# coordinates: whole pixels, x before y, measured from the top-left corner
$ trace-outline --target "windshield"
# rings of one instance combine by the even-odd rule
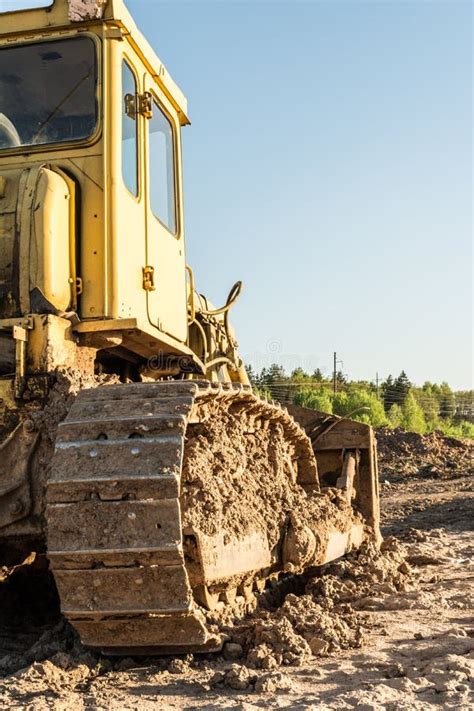
[[[60,143],[88,139],[93,133],[97,123],[97,103],[96,96],[97,74],[94,42],[88,37],[76,37],[63,40],[4,48],[0,48],[0,150],[18,147]]]

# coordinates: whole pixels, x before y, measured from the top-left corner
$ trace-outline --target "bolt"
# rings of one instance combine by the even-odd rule
[[[24,502],[20,499],[15,500],[10,507],[10,511],[12,515],[17,515],[22,513],[24,509]]]
[[[31,433],[35,430],[35,423],[31,420],[26,420],[24,423],[24,428],[26,432]]]

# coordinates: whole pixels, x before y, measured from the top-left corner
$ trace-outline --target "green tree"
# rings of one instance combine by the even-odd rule
[[[316,410],[322,412],[332,414],[333,410],[330,393],[321,388],[316,389],[312,388],[304,387],[294,396],[294,403],[298,405]]]
[[[453,392],[447,383],[437,384],[426,381],[421,388],[411,385],[404,371],[394,380],[391,374],[382,385],[380,397],[374,385],[366,381],[348,382],[343,377],[344,385],[335,396],[329,382],[318,368],[310,375],[301,368],[297,368],[288,377],[281,365],[273,364],[257,373],[249,366],[247,371],[255,391],[264,397],[285,402],[291,402],[320,411],[362,421],[377,427],[385,424],[421,433],[430,432],[437,429],[449,436],[474,439],[474,418],[473,391]]]
[[[401,407],[402,416],[401,421],[401,427],[406,430],[416,432],[420,434],[424,434],[426,430],[426,422],[421,408],[417,402],[413,394],[409,392],[404,401]]]
[[[287,402],[292,399],[291,392],[291,387],[288,386],[289,380],[284,369],[281,365],[274,363],[268,368],[262,369],[261,376],[259,380],[259,388],[263,391],[267,391],[271,393],[271,398],[283,402]]]
[[[253,388],[253,392],[260,397],[265,400],[270,401],[274,400],[272,393],[267,388],[263,387],[258,387],[258,386]]]
[[[336,393],[333,397],[333,413],[373,425],[377,427],[387,424],[387,419],[382,402],[378,396],[367,389],[358,387],[353,389],[349,388],[347,391]]]
[[[396,402],[401,405],[404,403],[407,396],[409,392],[411,387],[411,383],[408,378],[404,370],[402,370],[400,374],[396,380],[395,380],[393,388],[395,393],[396,398]]]
[[[440,397],[439,406],[440,416],[444,419],[448,419],[452,418],[455,414],[456,410],[456,399],[448,383],[443,382],[440,387]]]
[[[383,399],[385,411],[388,412],[393,404],[397,404],[402,406],[410,390],[411,384],[404,370],[402,370],[399,376],[394,381],[390,374],[382,385]]]
[[[267,370],[264,366],[260,372],[260,373],[256,375],[255,382],[256,386],[259,387],[264,387],[267,377]]]
[[[422,410],[428,427],[428,429],[435,429],[438,422],[440,408],[439,401],[439,394],[436,389],[431,383],[425,383],[422,388],[412,388],[411,391]]]
[[[298,382],[302,382],[309,381],[312,379],[311,378],[301,367],[297,367],[291,374],[290,379],[293,381]]]
[[[397,404],[393,404],[390,408],[388,412],[388,416],[389,426],[393,428],[400,427],[402,422],[403,413],[401,407]]]
[[[284,369],[281,365],[274,363],[268,368],[266,375],[266,379],[268,383],[272,383],[279,382],[286,380],[286,374]]]
[[[393,403],[393,379],[391,373],[387,378],[381,385],[381,389],[383,400],[384,408],[387,413],[389,411]]]
[[[258,375],[254,370],[252,366],[253,365],[247,364],[249,365],[245,365],[246,372],[252,387],[256,387],[258,384]]]
[[[468,391],[458,391],[455,393],[456,407],[456,417],[462,419],[469,421],[474,423],[474,390]]]

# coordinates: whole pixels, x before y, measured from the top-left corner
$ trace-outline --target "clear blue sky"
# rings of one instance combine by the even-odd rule
[[[470,2],[380,1],[233,1],[127,0],[136,21],[188,98],[193,125],[184,130],[185,197],[188,259],[196,272],[199,288],[220,306],[234,280],[243,279],[246,291],[232,316],[244,356],[258,367],[277,361],[289,368],[298,367],[331,369],[332,353],[336,349],[350,378],[371,379],[405,371],[414,382],[447,380],[456,388],[471,387],[472,327],[472,6]]]

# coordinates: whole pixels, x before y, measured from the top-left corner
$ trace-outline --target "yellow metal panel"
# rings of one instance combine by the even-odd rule
[[[71,303],[70,262],[71,221],[70,216],[71,194],[68,186],[63,177],[53,171],[43,168],[39,172],[35,193],[34,222],[30,252],[30,291],[36,288],[40,290],[45,299],[59,311],[65,311]]]
[[[77,299],[78,289],[77,268],[76,259],[77,235],[76,231],[77,223],[76,203],[77,197],[77,186],[76,182],[60,169],[56,169],[66,183],[69,191],[69,273],[70,295],[71,295],[69,309],[77,311]]]
[[[30,310],[30,273],[32,266],[34,270],[34,258],[32,265],[30,259],[30,246],[32,230],[32,221],[34,214],[34,197],[38,176],[41,166],[34,166],[29,169],[24,170],[20,177],[19,188],[19,195],[17,217],[17,221],[19,236],[19,264],[17,277],[18,281],[19,303],[21,314],[26,315]]]
[[[145,206],[143,192],[144,179],[142,146],[143,138],[143,119],[138,116],[138,182],[139,188],[138,197],[134,197],[126,188],[122,175],[122,115],[124,104],[122,93],[122,63],[125,58],[136,76],[138,92],[143,91],[140,79],[142,66],[140,60],[126,42],[119,42],[109,39],[107,50],[108,61],[110,69],[108,76],[108,92],[111,99],[108,109],[106,172],[108,178],[107,189],[110,197],[108,205],[110,230],[109,256],[111,267],[111,297],[110,316],[116,318],[145,317],[145,299],[142,287],[142,269],[146,262],[145,241]]]
[[[145,75],[145,90],[151,92],[162,108],[173,129],[176,214],[177,232],[174,236],[154,215],[150,202],[150,153],[148,125],[146,125],[145,150],[147,157],[146,165],[147,203],[146,209],[147,253],[147,264],[155,269],[155,290],[147,293],[147,314],[150,323],[179,341],[186,342],[188,334],[188,315],[186,269],[182,207],[182,199],[180,137],[180,126],[176,111],[163,92],[150,75]]]
[[[28,334],[27,357],[27,372],[53,372],[56,368],[65,367],[75,368],[77,361],[77,348],[71,324],[68,320],[52,315],[33,315],[33,327]]]
[[[137,319],[133,318],[128,319],[110,319],[104,320],[82,321],[73,327],[74,332],[81,333],[97,333],[102,331],[127,330],[135,330],[138,326]]]
[[[104,169],[102,153],[103,139],[88,151],[75,153],[68,158],[55,160],[54,165],[63,166],[79,185],[79,203],[81,232],[79,237],[80,253],[80,262],[78,266],[78,275],[83,281],[83,293],[80,299],[80,315],[85,318],[99,318],[110,315],[107,304],[107,300],[110,289],[107,279],[107,250],[106,213],[105,209],[106,193],[104,186]]]

